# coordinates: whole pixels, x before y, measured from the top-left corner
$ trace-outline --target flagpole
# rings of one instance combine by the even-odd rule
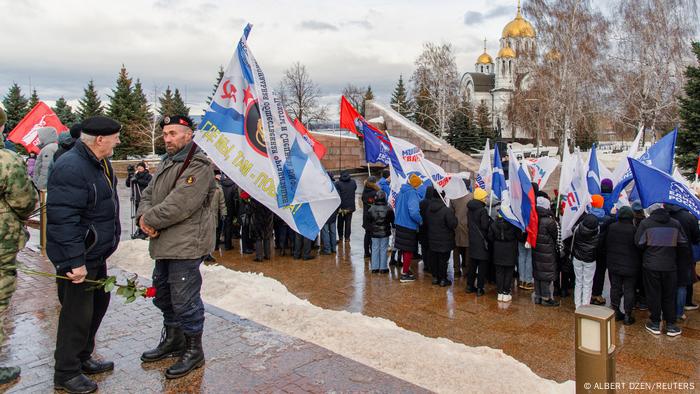
[[[338,171],[340,172],[342,169],[342,128],[339,127],[339,138],[340,140],[338,157],[339,161],[339,166]]]

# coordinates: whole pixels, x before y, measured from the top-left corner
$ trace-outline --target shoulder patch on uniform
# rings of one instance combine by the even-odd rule
[[[186,178],[185,183],[189,185],[193,184],[195,181],[195,177],[191,175]]]

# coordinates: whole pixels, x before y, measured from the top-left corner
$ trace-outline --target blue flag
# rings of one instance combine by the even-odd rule
[[[500,200],[502,200],[502,195],[503,191],[507,189],[507,186],[505,178],[498,146],[496,143],[494,150],[494,158],[492,174],[492,191],[496,197]]]
[[[364,137],[365,159],[368,163],[381,163],[387,165],[391,164],[399,175],[404,176],[403,170],[395,151],[393,150],[392,145],[386,135],[363,120],[360,120]]]
[[[673,163],[677,133],[677,129],[667,134],[650,147],[638,160],[647,165],[659,169],[667,174],[671,174],[673,169]],[[613,190],[613,195],[616,203],[621,192],[633,179],[632,171],[629,169],[622,177]]]
[[[688,209],[696,218],[700,219],[700,201],[688,187],[672,178],[673,177],[656,168],[652,167],[632,158],[628,158],[633,176],[639,195],[643,207],[646,208],[655,203],[666,203],[676,205]]]
[[[600,183],[600,179],[596,148],[595,144],[593,144],[591,150],[588,163],[587,182],[589,194],[593,195],[601,193]]]

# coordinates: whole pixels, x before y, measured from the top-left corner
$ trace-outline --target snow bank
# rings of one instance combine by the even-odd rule
[[[574,382],[570,381],[561,384],[539,377],[524,364],[498,350],[486,347],[470,347],[442,338],[431,338],[403,329],[390,320],[365,316],[361,314],[323,309],[295,296],[280,282],[260,274],[239,272],[219,266],[202,266],[204,281],[202,296],[205,302],[287,334],[318,345],[351,359],[430,390],[443,393],[486,392],[533,392],[544,393],[575,392]],[[119,249],[110,260],[111,264],[144,277],[150,277],[154,262],[148,257],[147,243],[139,240],[122,241]]]

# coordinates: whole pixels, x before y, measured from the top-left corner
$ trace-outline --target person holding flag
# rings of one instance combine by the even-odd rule
[[[395,247],[402,251],[402,272],[400,278],[400,283],[415,282],[415,277],[410,270],[411,261],[418,248],[418,228],[422,224],[423,220],[420,214],[419,204],[421,199],[417,189],[423,184],[422,180],[416,174],[411,174],[408,183],[403,184],[396,198],[395,209]]]
[[[469,239],[469,255],[470,259],[467,271],[467,281],[466,292],[471,293],[476,292],[478,297],[485,294],[484,288],[488,272],[490,256],[488,239],[487,236],[491,222],[486,206],[486,201],[489,195],[487,191],[481,188],[477,188],[474,192],[474,198],[467,203],[468,215]]]

